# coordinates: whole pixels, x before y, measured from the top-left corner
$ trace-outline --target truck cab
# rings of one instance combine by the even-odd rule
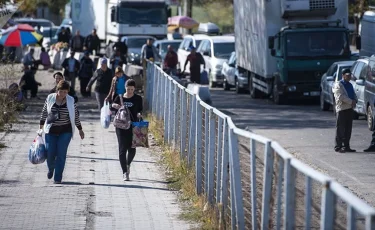
[[[269,37],[269,47],[271,54],[276,60],[276,71],[273,76],[274,77],[273,94],[274,100],[278,103],[282,100],[288,97],[316,97],[320,96],[320,92],[319,87],[322,76],[333,63],[342,60],[350,60],[351,55],[348,29],[340,25],[339,21],[306,21],[300,22],[292,23],[285,27],[281,28],[279,32],[274,36]]]
[[[163,39],[167,37],[167,25],[168,19],[171,15],[171,9],[165,0],[148,0],[144,1],[140,0],[110,0],[107,9],[107,23],[106,40],[107,44],[117,41],[118,37],[127,36],[134,36],[147,35],[156,37],[158,39]]]

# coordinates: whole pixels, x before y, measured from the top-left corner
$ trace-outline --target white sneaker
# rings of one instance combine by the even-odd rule
[[[125,174],[125,180],[128,181],[130,180],[129,176],[129,172],[128,172],[126,173]]]
[[[126,172],[125,174],[124,172],[123,176],[123,180],[126,181],[128,177]]]
[[[130,165],[127,165],[127,171],[129,175],[130,173]]]

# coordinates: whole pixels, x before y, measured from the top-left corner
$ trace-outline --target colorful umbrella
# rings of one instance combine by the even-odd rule
[[[185,16],[173,16],[175,17],[170,17],[168,20],[168,26],[171,28],[179,28],[191,29],[195,28],[199,26],[199,23],[197,22],[193,19],[189,17]]]
[[[3,46],[18,47],[23,46],[31,44],[36,44],[43,36],[37,33],[34,28],[29,25],[25,24],[19,24],[2,31],[2,35],[0,39],[0,44],[5,45]]]

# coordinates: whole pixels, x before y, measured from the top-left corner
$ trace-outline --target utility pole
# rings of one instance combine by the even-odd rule
[[[184,2],[183,6],[184,10],[184,16],[189,16],[187,17],[193,18],[192,16],[192,12],[193,0],[183,0]],[[190,28],[189,30],[185,30],[185,34],[186,32],[190,34],[191,34],[192,30]]]

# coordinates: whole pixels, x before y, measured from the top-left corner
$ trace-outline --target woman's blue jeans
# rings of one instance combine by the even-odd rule
[[[51,172],[55,171],[54,176],[54,181],[56,181],[61,182],[64,169],[65,165],[68,147],[72,137],[72,133],[64,133],[57,135],[51,134],[47,134],[45,135],[45,139],[47,151],[47,165],[50,172]]]

